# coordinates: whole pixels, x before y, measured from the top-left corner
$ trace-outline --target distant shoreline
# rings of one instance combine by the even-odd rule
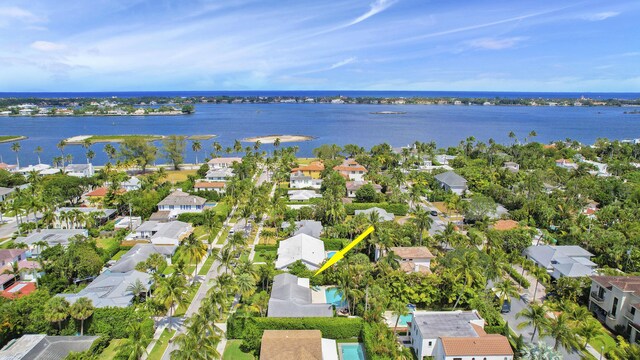
[[[122,135],[78,135],[65,139],[64,142],[70,145],[81,145],[88,139],[92,144],[99,143],[121,143],[130,138],[141,138],[147,141],[156,141],[165,139],[168,137],[164,135],[127,134]],[[207,135],[178,135],[180,136],[184,136],[186,140],[192,140],[197,141],[204,140],[208,140],[216,137],[218,135],[209,134]]]
[[[29,138],[26,136],[0,136],[0,143],[15,142],[25,140]]]
[[[259,141],[264,144],[269,144],[274,143],[278,138],[281,143],[309,141],[315,138],[311,136],[301,135],[267,135],[265,136],[261,136],[249,137],[242,139],[242,142],[255,142]]]

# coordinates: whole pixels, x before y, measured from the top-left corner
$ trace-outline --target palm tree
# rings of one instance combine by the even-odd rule
[[[188,257],[191,263],[195,263],[195,273],[197,276],[199,262],[203,259],[207,252],[207,246],[200,240],[196,238],[195,234],[191,233],[188,237],[183,240],[182,244],[182,249]],[[192,284],[195,280],[196,276],[194,275],[192,280]]]
[[[115,159],[116,155],[116,150],[114,146],[110,144],[106,144],[103,149],[103,150],[109,159],[111,160]]]
[[[16,160],[17,168],[20,168],[18,154],[21,148],[21,145],[17,142],[16,142],[11,145],[11,150],[16,153]]]
[[[77,320],[81,321],[81,336],[83,335],[84,327],[84,321],[92,315],[95,309],[91,300],[85,297],[81,297],[69,308],[69,312],[72,317]]]
[[[5,269],[2,274],[4,274],[13,275],[16,280],[16,281],[20,280],[20,268],[18,262],[19,261],[15,261],[11,263],[9,268]]]
[[[196,158],[196,166],[198,163],[198,152],[200,152],[202,148],[201,142],[196,140],[192,142],[192,150],[195,154]]]
[[[575,334],[571,326],[569,317],[565,313],[561,313],[561,314],[550,320],[547,324],[546,329],[543,329],[545,334],[551,336],[555,341],[554,346],[554,350],[558,350],[560,345],[568,350],[573,347],[576,343],[576,339]]]
[[[591,317],[587,317],[579,326],[577,332],[584,340],[583,348],[586,348],[587,344],[592,340],[604,334],[603,326],[596,320]]]
[[[409,220],[419,229],[419,245],[422,246],[423,236],[424,230],[428,231],[431,227],[433,220],[430,215],[425,209],[418,207],[412,211],[413,217]]]
[[[409,314],[409,311],[406,305],[402,302],[398,300],[393,300],[390,305],[389,310],[391,310],[393,314],[396,318],[396,321],[394,327],[394,333],[397,333],[397,329],[400,318]]]
[[[41,164],[40,155],[43,151],[42,147],[41,146],[37,146],[34,151],[35,154],[36,152],[38,159],[38,164]]]
[[[61,331],[62,322],[69,316],[69,305],[68,301],[63,298],[58,296],[53,296],[55,297],[50,298],[45,305],[45,309],[44,314],[46,320],[58,324],[59,331]]]
[[[512,281],[508,280],[503,280],[495,285],[494,291],[498,297],[501,308],[505,301],[510,301],[510,298],[518,296],[518,292],[515,286]]]
[[[239,274],[236,278],[236,282],[238,290],[243,297],[247,298],[252,295],[253,292],[255,292],[256,278],[249,273],[244,272]]]
[[[134,296],[135,299],[139,299],[140,295],[142,294],[146,294],[148,290],[147,289],[145,285],[139,280],[141,279],[136,279],[136,281],[132,283],[130,283],[125,290],[131,292]],[[155,255],[157,254],[153,254],[151,255]]]
[[[173,275],[160,279],[158,286],[155,292],[155,296],[169,309],[169,316],[172,317],[174,312],[174,307],[177,307],[186,301],[186,290],[187,292],[186,279],[182,276],[174,275]]]
[[[547,311],[546,307],[542,304],[532,303],[531,305],[523,310],[516,314],[516,319],[522,317],[527,319],[516,326],[520,329],[524,328],[528,326],[532,326],[534,330],[531,337],[531,342],[533,342],[536,332],[540,333],[546,326],[549,320],[546,317]]]
[[[92,160],[95,156],[96,155],[94,151],[90,149],[86,152],[87,162],[88,164],[91,163]]]
[[[56,146],[59,150],[61,152],[62,166],[64,168],[65,155],[64,150],[67,144],[65,140],[61,140]]]
[[[130,324],[127,330],[129,334],[129,336],[124,343],[124,344],[120,349],[118,353],[119,356],[124,356],[128,360],[136,360],[140,359],[143,355],[147,353],[146,348],[149,339],[142,326],[141,322],[134,321],[130,323]]]

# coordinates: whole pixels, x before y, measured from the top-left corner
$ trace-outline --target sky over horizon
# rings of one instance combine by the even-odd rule
[[[0,92],[45,91],[298,90],[360,90],[640,92],[640,2],[636,0],[602,1],[515,1],[337,0],[331,2],[246,0],[209,1],[203,0],[74,0],[2,0],[0,9]]]

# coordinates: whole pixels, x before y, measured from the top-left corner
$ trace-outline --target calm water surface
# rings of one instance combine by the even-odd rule
[[[29,136],[27,140],[21,142],[20,160],[22,164],[38,162],[33,150],[38,146],[43,147],[42,162],[51,163],[52,158],[60,154],[55,145],[62,139],[78,135],[128,134],[181,135],[216,134],[218,138],[202,142],[204,147],[199,157],[211,152],[213,141],[218,141],[224,146],[232,145],[234,140],[252,136],[276,134],[296,134],[314,136],[314,141],[291,143],[299,146],[301,156],[311,156],[313,148],[325,143],[347,144],[352,142],[366,147],[385,142],[397,147],[416,141],[436,141],[439,146],[453,146],[470,135],[486,142],[490,137],[498,142],[509,143],[508,133],[513,130],[520,139],[534,129],[537,133],[537,141],[545,142],[569,138],[592,144],[599,136],[614,139],[640,138],[640,115],[626,115],[622,113],[630,108],[604,107],[516,107],[494,106],[356,105],[334,104],[197,104],[195,115],[173,116],[118,117],[42,117],[0,118],[0,134]],[[69,145],[64,152],[74,155],[74,162],[85,162],[85,151],[80,145]],[[6,162],[15,163],[15,154],[10,149],[11,143],[0,144],[0,154]],[[96,144],[91,148],[97,153],[94,164],[102,164],[108,160],[102,149],[105,144]],[[407,114],[389,115],[370,114],[379,111],[401,111]],[[196,158],[188,145],[186,161],[192,161]],[[271,144],[262,146],[271,150]]]

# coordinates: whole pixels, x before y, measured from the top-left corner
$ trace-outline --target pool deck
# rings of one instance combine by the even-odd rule
[[[342,348],[346,345],[347,346],[352,346],[356,344],[361,348],[363,355],[364,353],[364,349],[362,344],[360,343],[337,343],[339,360],[360,360],[358,359],[345,359],[343,356]]]
[[[385,311],[383,315],[384,320],[385,318],[385,322],[390,328],[394,328],[396,322],[397,316],[394,315],[393,312],[389,311]],[[409,328],[405,325],[401,325],[399,322],[397,327],[398,331],[405,331]]]
[[[312,293],[311,291],[312,299],[312,303],[315,304],[326,304],[327,302],[326,297],[325,290],[328,286],[321,286],[316,288],[319,290],[317,290],[314,288],[312,288]]]

